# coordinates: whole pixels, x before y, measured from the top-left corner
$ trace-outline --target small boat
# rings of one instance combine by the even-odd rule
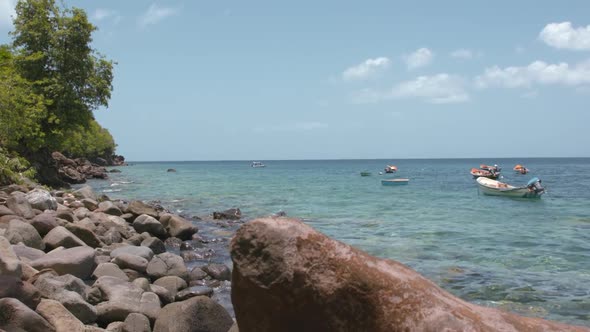
[[[530,171],[525,166],[518,164],[512,169],[516,172],[522,174],[526,174]]]
[[[381,180],[382,185],[388,186],[401,185],[407,185],[409,181],[409,179],[405,178],[397,178],[393,179],[387,179]]]
[[[481,177],[493,179],[497,179],[500,175],[500,173],[497,173],[493,171],[487,170],[482,169],[472,168],[470,172],[471,175],[476,179]]]
[[[517,187],[495,180],[483,177],[479,177],[477,181],[480,191],[487,195],[504,196],[516,198],[539,198],[545,191],[541,184],[541,180],[536,177],[530,180],[526,186]]]
[[[392,165],[387,165],[384,170],[386,174],[387,173],[393,173],[397,171],[399,169],[396,166]]]
[[[367,171],[364,171],[360,172],[360,175],[364,177],[369,176],[371,176],[371,173]]]
[[[252,161],[251,167],[256,168],[266,167],[266,165],[265,165],[261,162],[254,161],[253,163]]]

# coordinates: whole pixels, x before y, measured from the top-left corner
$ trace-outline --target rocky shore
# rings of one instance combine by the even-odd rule
[[[228,241],[201,235],[191,221],[155,206],[136,201],[109,200],[106,196],[98,196],[88,186],[74,191],[49,191],[42,188],[12,185],[0,190],[0,330],[11,331],[213,331],[226,332],[235,325],[229,300],[231,270],[227,265],[216,263],[207,263],[214,254],[214,244],[227,246]],[[239,210],[233,210],[225,213],[235,217]],[[216,297],[225,302],[227,309],[215,300]],[[224,212],[217,216],[223,218]]]

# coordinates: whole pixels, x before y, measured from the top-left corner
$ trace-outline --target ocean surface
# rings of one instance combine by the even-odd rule
[[[408,265],[450,292],[466,300],[486,306],[499,307],[529,316],[541,317],[590,327],[590,176],[590,158],[566,158],[524,159],[350,160],[312,161],[261,161],[268,167],[252,168],[249,161],[193,162],[137,162],[128,167],[118,167],[123,173],[112,173],[109,180],[89,182],[95,189],[113,198],[128,198],[161,201],[162,205],[177,213],[200,216],[232,207],[239,207],[247,220],[283,211],[289,216],[298,217],[325,234],[379,257],[394,259]],[[521,186],[534,176],[538,176],[548,191],[541,199],[514,199],[481,195],[468,171],[482,163],[503,166],[503,181]],[[408,186],[382,186],[379,180],[392,176],[379,174],[386,164],[395,164],[400,170],[393,176],[410,178]],[[511,168],[518,163],[525,165],[532,172],[526,175],[516,174]],[[371,171],[373,176],[361,177],[360,171]],[[167,172],[171,168],[177,172]]]

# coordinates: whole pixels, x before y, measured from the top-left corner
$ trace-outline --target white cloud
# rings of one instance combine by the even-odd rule
[[[155,4],[151,4],[145,13],[139,17],[138,21],[139,27],[145,27],[149,25],[155,24],[163,20],[168,17],[179,14],[179,9],[170,7],[160,7]]]
[[[469,101],[469,95],[465,89],[464,80],[457,76],[443,73],[431,76],[420,76],[413,80],[402,82],[398,84],[388,91],[382,92],[370,89],[363,89],[353,96],[353,102],[358,103],[375,103],[384,100],[415,98],[422,99],[429,103],[438,104],[457,103]]]
[[[483,75],[477,76],[475,80],[476,86],[481,88],[494,87],[516,88],[529,87],[535,84],[560,84],[572,86],[586,84],[590,84],[590,60],[579,63],[572,67],[568,63],[548,64],[542,61],[536,61],[526,66],[517,67],[517,66],[502,68],[496,66],[486,69]]]
[[[540,39],[550,46],[561,49],[584,50],[590,50],[590,25],[585,27],[573,28],[571,22],[563,22],[561,23],[551,23],[546,25],[539,35]]]
[[[366,79],[386,69],[390,66],[390,60],[386,57],[379,57],[372,59],[368,59],[363,62],[362,63],[347,69],[342,73],[342,78],[347,81],[354,80],[361,80]]]
[[[450,56],[454,58],[463,59],[471,59],[475,56],[473,51],[472,51],[468,49],[458,49],[450,53]]]
[[[16,0],[0,0],[0,27],[12,27],[12,20],[16,15],[15,8],[16,4]]]
[[[419,68],[427,65],[431,63],[435,54],[427,48],[420,48],[414,52],[409,55],[405,56],[404,59],[406,63],[409,70]]]
[[[100,21],[113,17],[118,16],[117,12],[113,10],[101,8],[97,8],[91,16],[93,20]]]

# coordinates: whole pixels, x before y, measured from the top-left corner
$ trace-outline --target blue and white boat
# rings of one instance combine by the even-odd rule
[[[409,179],[405,178],[394,178],[392,179],[385,179],[381,180],[382,185],[389,186],[406,185],[409,183]]]

